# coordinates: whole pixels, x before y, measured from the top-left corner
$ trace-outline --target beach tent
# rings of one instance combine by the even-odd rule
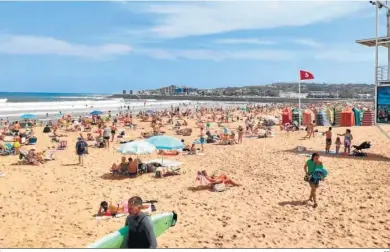
[[[354,113],[351,108],[347,107],[341,113],[340,122],[340,126],[343,127],[350,127],[355,125],[355,117]]]
[[[303,125],[307,125],[315,119],[315,115],[313,111],[309,109],[308,109],[304,111],[303,116]]]
[[[353,108],[352,110],[354,114],[355,125],[358,126],[362,125],[361,124],[361,113],[357,108]]]
[[[282,113],[282,123],[283,125],[288,123],[291,124],[292,124],[292,113],[290,109],[289,108],[285,108]]]
[[[334,121],[333,125],[338,126],[340,126],[341,117],[341,113],[342,111],[341,107],[335,107],[334,110]]]
[[[365,126],[370,126],[374,125],[374,116],[373,112],[369,109],[370,110],[365,111],[363,115],[362,124],[360,125]]]
[[[302,116],[299,111],[300,110],[296,108],[292,110],[292,122],[296,122],[299,123],[299,118],[301,118],[301,124],[302,122]]]
[[[332,126],[334,122],[334,110],[329,108],[330,107],[326,107],[322,110],[324,110],[327,116],[328,120],[328,121]]]
[[[317,115],[317,125],[320,126],[330,126],[330,124],[326,113],[324,112],[326,111],[320,110]]]

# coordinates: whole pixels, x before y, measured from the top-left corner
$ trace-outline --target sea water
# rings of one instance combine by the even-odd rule
[[[114,115],[120,112],[134,112],[150,110],[158,110],[169,109],[180,104],[201,104],[200,102],[188,101],[184,101],[154,100],[150,99],[146,100],[129,100],[114,98],[110,98],[110,95],[96,94],[78,94],[56,93],[0,93],[0,98],[3,102],[0,102],[0,119],[16,120],[23,114],[34,114],[40,119],[45,119],[49,120],[54,118],[60,114],[69,114],[73,116],[83,116],[87,115],[94,110],[99,110],[105,113],[109,111]]]

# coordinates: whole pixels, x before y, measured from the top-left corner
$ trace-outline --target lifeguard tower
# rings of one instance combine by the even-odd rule
[[[373,1],[368,1],[375,6],[376,10],[376,23],[375,28],[376,36],[375,38],[358,40],[356,42],[362,45],[375,48],[375,109],[375,123],[377,123],[377,92],[378,86],[390,86],[390,25],[390,7],[384,1],[377,0]],[[387,32],[386,36],[379,36],[379,15],[382,8],[386,9],[387,22]],[[387,65],[383,66],[379,66],[379,47],[383,47],[387,48]]]

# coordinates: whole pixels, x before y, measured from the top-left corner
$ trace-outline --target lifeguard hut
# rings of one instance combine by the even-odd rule
[[[389,76],[390,70],[390,7],[385,2],[378,0],[373,1],[368,1],[373,5],[374,5],[376,9],[376,13],[375,30],[376,36],[375,38],[358,40],[356,42],[362,45],[375,48],[375,109],[375,124],[377,121],[377,99],[378,99],[377,95],[377,91],[378,87],[385,86],[390,86],[390,74]],[[379,15],[382,8],[386,8],[387,24],[387,32],[386,36],[379,36]],[[383,66],[379,66],[379,47],[383,47],[387,48],[387,65]]]

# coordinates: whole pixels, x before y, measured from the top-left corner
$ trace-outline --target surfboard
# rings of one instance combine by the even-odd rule
[[[128,233],[128,227],[126,226],[108,235],[89,245],[88,248],[104,248],[108,249],[115,248],[121,248],[123,243],[124,239]],[[162,234],[171,227],[175,225],[177,221],[177,214],[174,212],[166,212],[161,214],[151,215],[151,219],[156,237],[160,236]]]

